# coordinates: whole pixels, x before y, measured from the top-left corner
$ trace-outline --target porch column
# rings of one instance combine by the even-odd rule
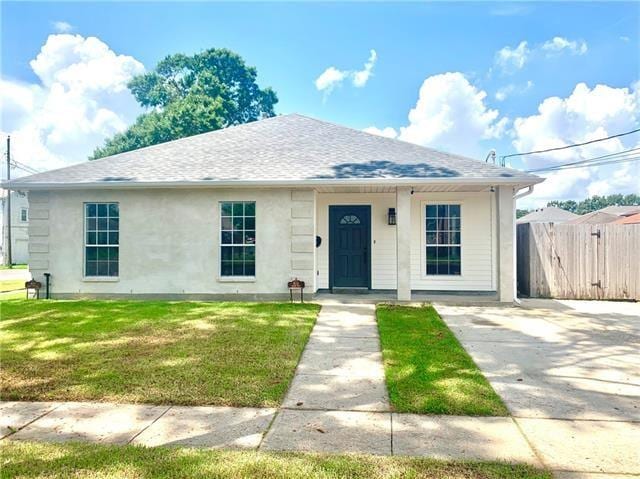
[[[514,211],[514,191],[512,187],[508,186],[499,186],[497,194],[497,216],[498,238],[498,290],[500,302],[505,302],[510,303],[514,301],[514,237],[515,216]]]
[[[407,187],[396,187],[396,239],[397,279],[397,299],[401,301],[407,301],[411,300],[411,283],[410,279],[411,267],[411,188]]]

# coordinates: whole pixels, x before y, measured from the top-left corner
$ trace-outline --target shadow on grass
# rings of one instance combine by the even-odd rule
[[[281,303],[219,303],[108,301],[7,301],[3,306],[0,334],[0,359],[3,365],[0,375],[3,399],[34,400],[84,400],[246,406],[273,406],[278,404],[287,388],[317,315],[318,306]]]
[[[405,477],[434,478],[503,478],[550,479],[552,474],[524,465],[511,465],[499,463],[453,462],[400,457],[278,453],[266,453],[250,451],[219,451],[176,448],[146,448],[130,446],[111,446],[70,443],[59,445],[15,442],[3,445],[3,476],[8,477],[106,477],[170,478],[180,477],[203,478],[213,477],[222,478],[250,477],[255,478],[368,478],[375,479]]]

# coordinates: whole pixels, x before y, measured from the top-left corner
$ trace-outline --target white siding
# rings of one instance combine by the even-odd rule
[[[497,260],[494,195],[490,193],[416,193],[412,197],[411,286],[413,290],[435,290],[496,291]],[[372,267],[372,289],[396,289],[396,228],[387,224],[388,208],[395,207],[395,194],[369,193],[319,193],[317,197],[317,234],[322,237],[322,245],[317,250],[318,288],[325,289],[329,287],[328,242],[328,211],[330,205],[360,204],[371,205]],[[458,276],[426,276],[424,253],[424,219],[423,202],[456,202],[462,204],[462,274]]]

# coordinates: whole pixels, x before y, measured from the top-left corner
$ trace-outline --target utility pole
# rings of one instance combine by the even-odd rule
[[[7,240],[5,262],[11,269],[12,265],[12,250],[11,227],[11,190],[7,188],[7,211],[6,215],[7,219]],[[7,150],[6,155],[7,177],[7,181],[11,180],[10,179],[10,169],[11,165],[10,160],[10,136],[7,136]]]

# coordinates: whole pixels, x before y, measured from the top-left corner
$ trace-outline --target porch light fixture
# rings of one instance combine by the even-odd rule
[[[396,209],[394,208],[389,208],[388,211],[388,225],[396,225]]]

